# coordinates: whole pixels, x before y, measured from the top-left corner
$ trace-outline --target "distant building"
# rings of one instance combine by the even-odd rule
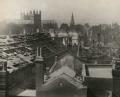
[[[7,20],[5,23],[6,27],[5,28],[4,33],[11,34],[26,34],[24,33],[30,34],[32,33],[44,31],[44,29],[47,29],[49,27],[54,28],[54,25],[56,28],[57,23],[53,20],[42,20],[41,17],[41,11],[37,11],[33,10],[35,11],[30,11],[26,13],[24,12],[25,13],[21,13],[21,17],[20,19],[12,20]],[[1,30],[0,32],[2,32]]]

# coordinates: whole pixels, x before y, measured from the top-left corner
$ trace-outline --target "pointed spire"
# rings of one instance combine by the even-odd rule
[[[74,17],[73,13],[72,13],[70,25],[73,26],[71,25],[75,25]]]

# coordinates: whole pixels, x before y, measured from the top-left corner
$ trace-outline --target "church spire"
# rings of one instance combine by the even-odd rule
[[[72,13],[70,25],[74,25],[75,24],[74,17],[73,13]]]
[[[73,12],[72,14],[70,24],[70,28],[73,29],[75,24]]]

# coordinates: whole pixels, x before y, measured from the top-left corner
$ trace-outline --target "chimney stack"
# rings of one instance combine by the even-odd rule
[[[113,69],[112,70],[112,76],[113,78],[112,85],[113,83],[112,88],[112,97],[120,97],[120,61],[118,59],[115,63],[115,65]],[[113,64],[112,63],[112,65],[113,65]]]
[[[44,67],[43,60],[44,62],[42,55],[42,49],[38,47],[37,48],[37,54],[35,62],[36,68],[36,97],[40,97],[40,91],[41,87],[44,82]]]
[[[7,71],[7,61],[3,61],[5,62],[0,63],[0,65],[2,69],[2,71],[0,68],[0,97],[8,97],[8,84],[7,80],[8,82],[7,78],[8,80]]]

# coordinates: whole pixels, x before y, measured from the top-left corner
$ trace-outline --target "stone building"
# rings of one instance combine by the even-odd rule
[[[48,80],[41,85],[41,87],[39,87],[38,97],[40,96],[41,97],[87,97],[87,87],[83,85],[81,77],[81,72],[80,72],[82,69],[82,62],[78,59],[72,55],[67,53],[65,54],[61,57],[59,57],[59,58],[55,60],[55,62],[51,68],[49,72],[49,76]],[[39,77],[40,79],[38,80],[43,80],[41,79],[43,78]],[[39,81],[39,85],[40,83],[42,81]],[[38,65],[43,65],[41,64],[40,64]]]
[[[3,35],[3,30],[4,32],[4,34],[31,34],[37,32],[46,31],[44,30],[50,28],[54,28],[56,27],[57,29],[57,23],[53,20],[42,20],[41,17],[41,11],[40,11],[32,10],[34,11],[30,11],[22,13],[21,12],[21,16],[20,19],[8,20],[1,22],[0,25],[2,29],[0,31]],[[2,27],[3,26],[5,27]]]

